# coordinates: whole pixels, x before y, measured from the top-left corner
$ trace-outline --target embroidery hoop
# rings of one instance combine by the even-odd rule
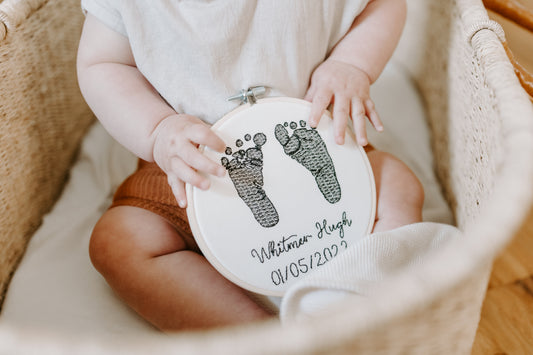
[[[342,195],[338,200],[330,190],[318,188],[319,182],[302,163],[288,154],[278,138],[283,131],[278,125],[284,126],[290,138],[299,129],[311,131],[310,127],[299,122],[308,120],[311,104],[305,100],[283,97],[258,99],[255,104],[242,105],[227,114],[213,125],[212,129],[232,148],[232,153],[250,148],[256,153],[261,151],[263,185],[259,187],[274,207],[278,216],[278,221],[261,217],[251,200],[238,196],[236,179],[229,172],[222,178],[211,176],[211,188],[206,192],[187,184],[188,205],[187,210],[190,226],[198,245],[206,258],[221,274],[234,283],[250,291],[265,295],[282,296],[288,287],[308,273],[331,259],[358,239],[370,233],[375,219],[376,207],[376,190],[372,170],[364,149],[355,143],[353,132],[348,128],[345,145],[339,147],[333,139],[331,114],[326,112],[316,130],[322,139],[333,164]],[[209,158],[220,162],[223,157],[231,161],[233,156],[218,153],[204,147],[199,147]],[[267,139],[258,149],[254,142],[257,133],[263,133]],[[242,148],[235,146],[239,138],[243,144]],[[353,182],[346,186],[347,177]],[[272,215],[272,207],[265,209]],[[350,164],[341,167],[348,159]],[[254,183],[253,192],[258,188]]]

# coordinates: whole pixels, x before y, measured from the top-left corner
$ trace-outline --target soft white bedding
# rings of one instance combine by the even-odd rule
[[[92,268],[88,254],[88,243],[92,227],[110,203],[114,190],[135,167],[136,159],[110,138],[97,122],[84,140],[79,158],[72,170],[70,178],[61,198],[32,239],[23,260],[13,278],[0,317],[0,321],[21,327],[34,327],[112,339],[120,338],[121,333],[135,336],[135,334],[157,331],[127,307],[116,297],[99,274]],[[377,134],[369,127],[370,140],[377,148],[394,154],[407,163],[423,183],[426,195],[423,214],[424,220],[429,222],[452,223],[451,213],[442,196],[433,171],[433,164],[429,141],[429,135],[424,116],[423,104],[414,86],[402,70],[397,65],[389,65],[372,89],[373,98],[386,127],[385,133]]]

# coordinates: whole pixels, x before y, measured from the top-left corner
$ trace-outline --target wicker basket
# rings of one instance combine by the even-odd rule
[[[343,304],[342,309],[314,322],[281,326],[276,322],[202,332],[173,335],[147,335],[143,338],[119,339],[111,345],[98,339],[74,338],[40,329],[28,330],[3,325],[0,329],[0,353],[110,353],[259,354],[350,354],[357,353],[462,354],[470,352],[477,325],[492,260],[526,221],[533,199],[533,107],[515,74],[502,44],[504,35],[499,25],[489,20],[481,0],[410,0],[408,22],[403,39],[395,58],[406,67],[417,83],[427,105],[437,172],[464,237],[450,243],[429,261],[413,271],[401,273],[363,309]],[[74,64],[82,17],[78,0],[0,0],[0,287],[5,290],[29,239],[60,192],[80,141],[93,118],[77,90]]]

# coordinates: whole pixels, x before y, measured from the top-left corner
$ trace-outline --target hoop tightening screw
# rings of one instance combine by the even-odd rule
[[[231,101],[240,100],[242,104],[243,103],[247,103],[250,102],[251,104],[255,104],[259,96],[265,95],[267,87],[263,86],[254,86],[256,87],[251,87],[247,89],[242,89],[239,94],[234,95],[227,98],[227,101]]]

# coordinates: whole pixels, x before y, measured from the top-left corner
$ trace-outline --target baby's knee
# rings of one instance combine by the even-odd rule
[[[101,273],[106,274],[108,270],[112,270],[114,264],[120,263],[119,257],[116,252],[120,250],[121,246],[119,245],[120,233],[117,229],[116,221],[108,215],[107,211],[97,223],[93,229],[89,244],[89,253],[92,264]]]
[[[89,253],[91,261],[94,267],[105,277],[111,276],[125,269],[134,256],[135,241],[130,236],[127,216],[120,212],[120,208],[113,208],[104,213],[93,229],[89,245]]]
[[[369,159],[373,168],[380,200],[381,199],[390,201],[391,205],[395,207],[401,205],[407,208],[421,211],[425,199],[423,185],[411,169],[402,161],[389,153],[377,151],[374,151],[369,154]]]
[[[397,182],[401,185],[397,192],[401,197],[405,201],[414,208],[420,209],[421,211],[424,202],[425,196],[424,189],[422,183],[410,168],[406,164],[399,160],[396,161],[398,166],[396,169],[395,174],[397,178]]]

